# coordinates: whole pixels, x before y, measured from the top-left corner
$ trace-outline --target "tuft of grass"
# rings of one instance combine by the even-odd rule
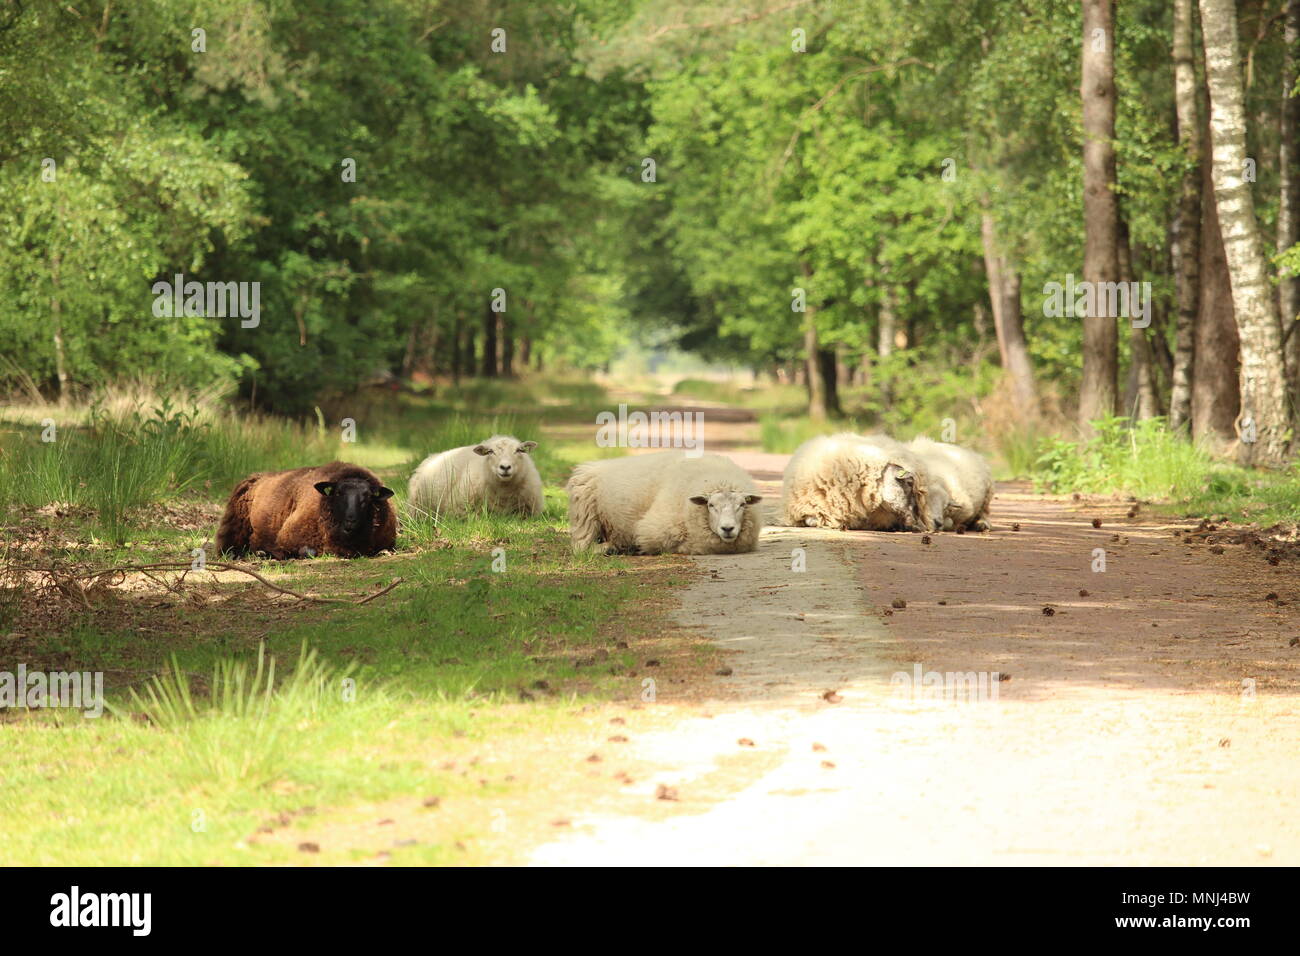
[[[191,783],[240,784],[257,787],[273,780],[288,766],[299,736],[324,717],[331,704],[354,697],[355,689],[344,684],[353,668],[326,665],[304,641],[296,666],[278,686],[275,677],[275,659],[267,657],[264,643],[258,646],[255,666],[244,660],[224,658],[215,662],[204,696],[195,696],[191,678],[172,657],[170,668],[146,682],[142,692],[132,688],[129,693],[133,708],[158,729],[175,736],[181,742],[184,755],[180,770]]]
[[[1123,417],[1112,417],[1092,423],[1097,434],[1082,442],[1053,438],[1042,441],[1034,465],[1034,477],[1038,486],[1054,491],[1107,492],[1125,493],[1142,498],[1174,501],[1185,500],[1204,491],[1213,476],[1227,471],[1229,467],[1216,463],[1205,448],[1169,431],[1163,419],[1155,418],[1134,423]]]
[[[1057,492],[1120,493],[1163,504],[1188,516],[1226,519],[1262,525],[1293,525],[1300,522],[1300,462],[1283,471],[1254,471],[1214,458],[1203,446],[1169,430],[1160,418],[1130,424],[1125,418],[1114,418],[1094,423],[1098,434],[1088,441],[1069,441],[1057,438],[1041,440],[1032,475],[1038,487]]]

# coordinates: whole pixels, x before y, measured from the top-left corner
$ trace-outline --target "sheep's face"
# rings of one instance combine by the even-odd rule
[[[393,496],[393,490],[382,486],[372,486],[370,482],[362,478],[346,478],[336,482],[328,481],[316,483],[315,488],[322,495],[326,507],[332,518],[332,525],[340,530],[343,537],[352,537],[372,527],[377,503]]]
[[[928,494],[930,515],[934,530],[952,530],[952,521],[948,514],[951,509],[951,500],[947,492],[940,484],[930,484]]]
[[[743,525],[745,508],[753,506],[762,500],[760,496],[728,491],[720,491],[707,495],[697,495],[689,497],[688,502],[693,505],[706,507],[710,529],[717,537],[726,542],[734,541],[739,537]]]
[[[473,449],[475,453],[485,458],[485,464],[490,475],[501,484],[509,484],[516,480],[524,471],[526,457],[538,444],[533,441],[518,442],[513,439],[495,439],[478,445]]]
[[[916,487],[916,475],[908,469],[895,463],[889,463],[883,472],[880,496],[883,508],[894,516],[903,528],[910,531],[930,530],[928,519],[924,521],[920,513]]]

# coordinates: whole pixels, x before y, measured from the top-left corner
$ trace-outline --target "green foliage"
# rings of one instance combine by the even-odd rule
[[[905,438],[924,433],[937,439],[944,429],[945,420],[953,421],[959,435],[972,436],[981,433],[979,404],[991,391],[998,380],[999,369],[990,363],[951,364],[940,350],[920,348],[906,352],[897,352],[877,362],[872,370],[873,384],[863,388],[845,389],[841,399],[847,413],[864,419],[890,434]],[[889,384],[891,398],[886,398],[882,385]]]
[[[1096,435],[1087,441],[1077,442],[1054,438],[1043,441],[1035,465],[1035,480],[1043,487],[1056,492],[1115,492],[1131,494],[1145,499],[1186,500],[1212,483],[1230,481],[1230,470],[1216,464],[1204,449],[1181,436],[1171,434],[1160,418],[1131,423],[1128,419],[1116,417],[1095,422]]]
[[[77,10],[30,3],[15,7],[16,24],[0,38],[0,189],[9,201],[0,206],[0,351],[49,394],[61,388],[59,364],[71,389],[87,388],[149,371],[180,386],[234,385],[261,406],[299,414],[401,362],[414,342],[447,342],[454,328],[482,317],[494,287],[508,292],[506,323],[554,361],[589,367],[607,362],[624,338],[620,283],[609,266],[609,237],[619,227],[593,212],[640,121],[640,88],[615,72],[597,80],[572,67],[578,34],[593,2],[566,8],[522,4],[491,10],[466,2],[432,8],[399,0],[204,0],[141,0],[128,6],[93,1]],[[260,282],[262,321],[253,329],[218,317],[153,317],[151,284],[178,273],[193,281]],[[510,56],[493,54],[486,39],[496,26],[510,36]],[[194,24],[206,29],[207,51],[192,50]],[[57,164],[52,182],[41,175],[47,156]],[[355,163],[355,182],[344,180],[347,163]],[[61,331],[62,357],[50,331]]]

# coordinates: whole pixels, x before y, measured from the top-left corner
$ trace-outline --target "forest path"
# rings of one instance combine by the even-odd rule
[[[1290,646],[1300,594],[1294,566],[1269,567],[1260,555],[1229,544],[1219,555],[1176,538],[1171,525],[1113,500],[1076,503],[1003,484],[993,504],[994,533],[931,536],[768,527],[756,554],[694,558],[700,574],[679,595],[678,625],[702,632],[728,652],[731,673],[702,687],[661,689],[649,708],[675,709],[680,716],[633,735],[625,755],[649,770],[624,793],[655,806],[574,816],[568,836],[535,849],[530,860],[539,865],[964,864],[1296,865],[1300,857],[1300,650]],[[747,451],[732,420],[724,449],[777,500],[784,457]],[[970,674],[973,684],[937,698],[923,686],[929,681]],[[1105,571],[1092,570],[1097,548],[1105,550]]]

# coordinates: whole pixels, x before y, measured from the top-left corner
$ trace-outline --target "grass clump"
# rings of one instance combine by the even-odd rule
[[[1211,480],[1229,481],[1230,469],[1216,462],[1204,447],[1168,430],[1163,419],[1155,418],[1134,422],[1122,417],[1112,417],[1094,422],[1095,436],[1083,441],[1052,438],[1042,441],[1033,467],[1033,477],[1039,487],[1056,492],[1123,493],[1146,499],[1185,500],[1204,491]]]
[[[183,770],[191,782],[240,783],[256,787],[275,779],[290,762],[297,738],[325,716],[331,707],[355,701],[355,680],[348,676],[353,667],[327,665],[304,642],[295,668],[277,685],[275,658],[267,656],[264,643],[258,646],[255,664],[227,657],[215,661],[203,695],[195,695],[191,677],[173,657],[170,668],[151,678],[141,690],[130,689],[131,707],[157,728],[178,738],[184,748]]]

